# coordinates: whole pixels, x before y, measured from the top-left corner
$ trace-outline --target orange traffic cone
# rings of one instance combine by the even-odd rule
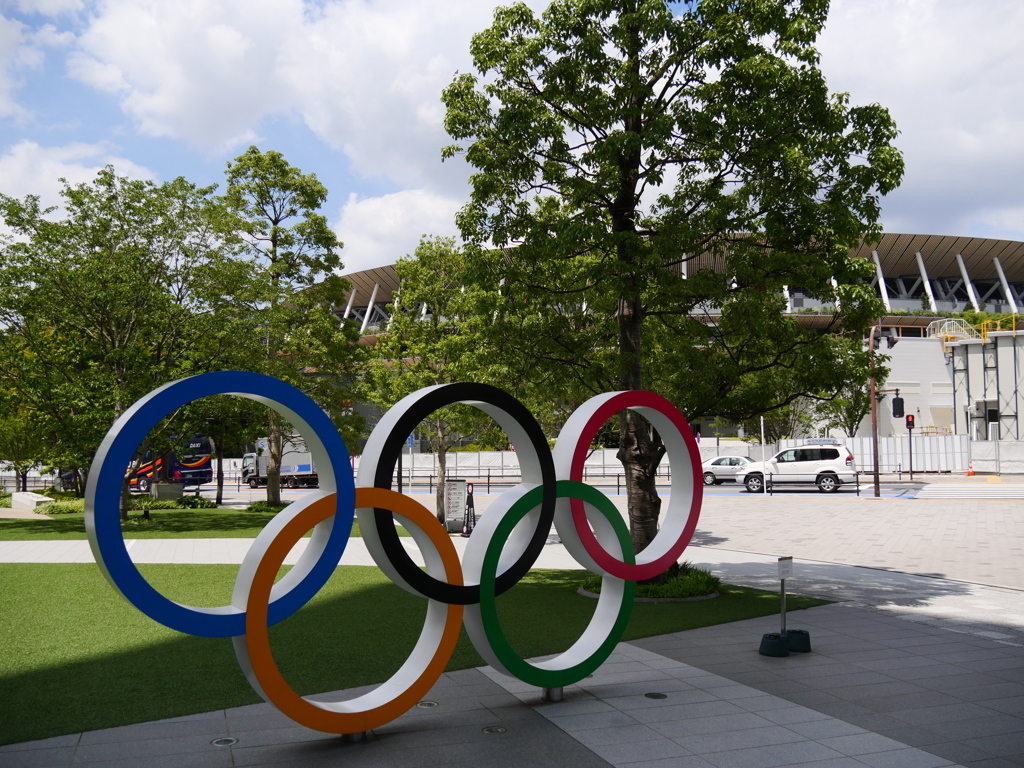
[[[969,461],[969,468],[967,474],[967,476],[974,476],[975,474],[973,468],[973,461]]]

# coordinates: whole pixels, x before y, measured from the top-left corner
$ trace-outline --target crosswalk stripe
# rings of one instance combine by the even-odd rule
[[[937,483],[925,486],[916,495],[916,499],[1015,499],[1024,500],[1024,484],[1001,485],[991,484],[953,484]]]

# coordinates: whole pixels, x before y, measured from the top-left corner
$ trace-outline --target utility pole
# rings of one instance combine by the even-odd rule
[[[879,461],[877,418],[876,385],[874,374],[875,360],[875,332],[880,326],[872,326],[869,332],[870,378],[870,397],[872,432],[873,466],[873,483],[874,497],[880,498]]]
[[[870,360],[869,364],[871,372],[870,383],[870,395],[872,430],[873,462],[873,483],[874,497],[880,498],[879,461],[877,407],[876,397],[878,393],[895,391],[898,397],[899,390],[885,389],[877,390],[874,374],[875,363],[876,339],[880,342],[882,335],[881,325],[873,325],[869,332],[869,350]],[[897,340],[891,335],[886,336],[888,348],[895,346]]]

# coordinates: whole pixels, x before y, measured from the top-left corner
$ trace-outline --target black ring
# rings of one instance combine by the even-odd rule
[[[374,487],[391,489],[393,473],[407,436],[428,415],[439,408],[458,403],[470,405],[483,403],[497,407],[517,422],[526,432],[540,465],[543,489],[539,524],[523,554],[514,564],[496,578],[495,594],[500,595],[519,582],[534,565],[545,545],[553,522],[557,490],[554,463],[547,441],[536,419],[520,401],[502,390],[490,385],[464,382],[439,386],[426,393],[403,414],[387,436],[379,452],[374,481]],[[402,545],[394,524],[391,510],[374,509],[377,533],[383,549],[391,563],[410,586],[425,597],[447,604],[466,605],[480,603],[480,585],[454,585],[438,580],[419,568]]]

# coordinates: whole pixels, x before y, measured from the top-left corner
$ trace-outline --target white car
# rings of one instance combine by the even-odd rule
[[[705,485],[717,485],[727,481],[735,480],[737,472],[744,466],[752,462],[750,458],[743,456],[718,456],[703,462],[702,466]]]
[[[736,475],[736,481],[744,485],[749,492],[758,493],[776,485],[816,485],[821,492],[836,492],[842,484],[856,482],[856,473],[853,456],[847,448],[834,440],[820,439],[798,447],[784,449],[765,462],[752,462],[743,466]]]

